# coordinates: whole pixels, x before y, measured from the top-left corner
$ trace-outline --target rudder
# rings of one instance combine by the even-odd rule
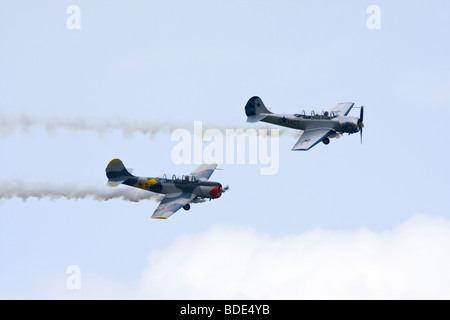
[[[114,159],[109,162],[105,170],[106,174],[106,175],[109,180],[107,184],[109,186],[116,186],[119,184],[123,183],[125,181],[129,178],[134,177],[125,167],[123,163],[120,159]]]
[[[257,115],[262,114],[271,114],[271,112],[267,109],[262,101],[259,97],[255,96],[251,98],[250,98],[247,103],[245,107],[245,112],[248,117]]]

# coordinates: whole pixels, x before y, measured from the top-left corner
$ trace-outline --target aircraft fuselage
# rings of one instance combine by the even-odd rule
[[[358,122],[359,118],[346,116],[338,117],[329,117],[321,115],[313,116],[308,116],[288,114],[270,114],[260,120],[260,121],[299,130],[304,130],[320,128],[329,128],[341,133],[355,133],[359,131]]]
[[[122,183],[122,184],[153,192],[163,194],[179,194],[185,192],[192,193],[201,198],[208,198],[212,199],[221,197],[222,191],[222,186],[220,183],[211,181],[201,181],[193,179],[187,175],[185,178],[172,178],[172,179],[156,177],[131,177]]]

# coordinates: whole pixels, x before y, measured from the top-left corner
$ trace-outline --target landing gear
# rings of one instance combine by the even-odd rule
[[[183,206],[184,211],[185,209],[187,212],[190,208],[190,204],[189,203]]]
[[[329,138],[325,138],[323,141],[324,144],[327,145],[331,142],[330,141]]]

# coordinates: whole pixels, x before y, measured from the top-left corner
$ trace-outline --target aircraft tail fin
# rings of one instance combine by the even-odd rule
[[[265,106],[261,99],[259,97],[255,96],[251,98],[250,98],[247,103],[245,107],[245,112],[247,116],[248,117],[247,122],[256,122],[261,120],[271,113]]]
[[[105,170],[106,171],[106,175],[109,180],[107,184],[109,186],[115,187],[116,186],[122,183],[128,179],[132,177],[134,177],[125,167],[120,159],[114,159],[109,162],[109,163]]]

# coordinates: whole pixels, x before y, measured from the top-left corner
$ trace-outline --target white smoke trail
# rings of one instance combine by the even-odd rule
[[[34,128],[40,128],[45,130],[49,133],[53,133],[59,129],[65,129],[70,131],[87,132],[95,132],[100,135],[117,130],[122,131],[125,136],[129,136],[134,133],[139,133],[152,136],[152,137],[158,133],[169,133],[179,127],[173,124],[148,122],[137,122],[120,120],[116,121],[104,121],[100,120],[77,118],[64,119],[55,117],[47,118],[42,118],[38,116],[22,114],[8,115],[0,113],[0,137],[4,137],[10,135],[19,130],[26,132]]]
[[[26,132],[34,128],[40,128],[45,130],[49,133],[53,133],[59,129],[64,129],[79,132],[95,132],[99,135],[114,131],[121,131],[125,137],[129,137],[136,132],[144,135],[148,135],[152,138],[159,133],[164,133],[169,134],[177,129],[183,128],[189,130],[193,130],[193,124],[183,123],[159,123],[152,121],[145,121],[139,122],[120,119],[115,121],[109,120],[101,120],[77,118],[63,119],[55,117],[49,118],[43,118],[33,115],[22,114],[8,115],[0,112],[0,138],[8,136],[13,134],[19,130]],[[272,127],[257,125],[237,127],[233,126],[227,127],[223,125],[218,126],[210,125],[204,125],[203,131],[212,128],[218,129],[224,132],[227,129],[244,129],[253,128],[259,135],[259,129],[267,129],[267,135],[270,135]],[[298,131],[294,130],[284,129],[277,127],[280,135],[287,133],[298,135]]]
[[[105,201],[113,199],[120,199],[135,202],[143,200],[149,200],[160,201],[163,196],[158,194],[134,188],[120,187],[115,188],[104,186],[84,186],[71,183],[63,184],[41,183],[35,182],[31,183],[18,180],[12,180],[10,181],[0,181],[0,199],[11,199],[15,197],[25,201],[30,198],[42,199],[47,198],[53,200],[63,198],[73,200],[92,198],[94,200],[101,201]]]

